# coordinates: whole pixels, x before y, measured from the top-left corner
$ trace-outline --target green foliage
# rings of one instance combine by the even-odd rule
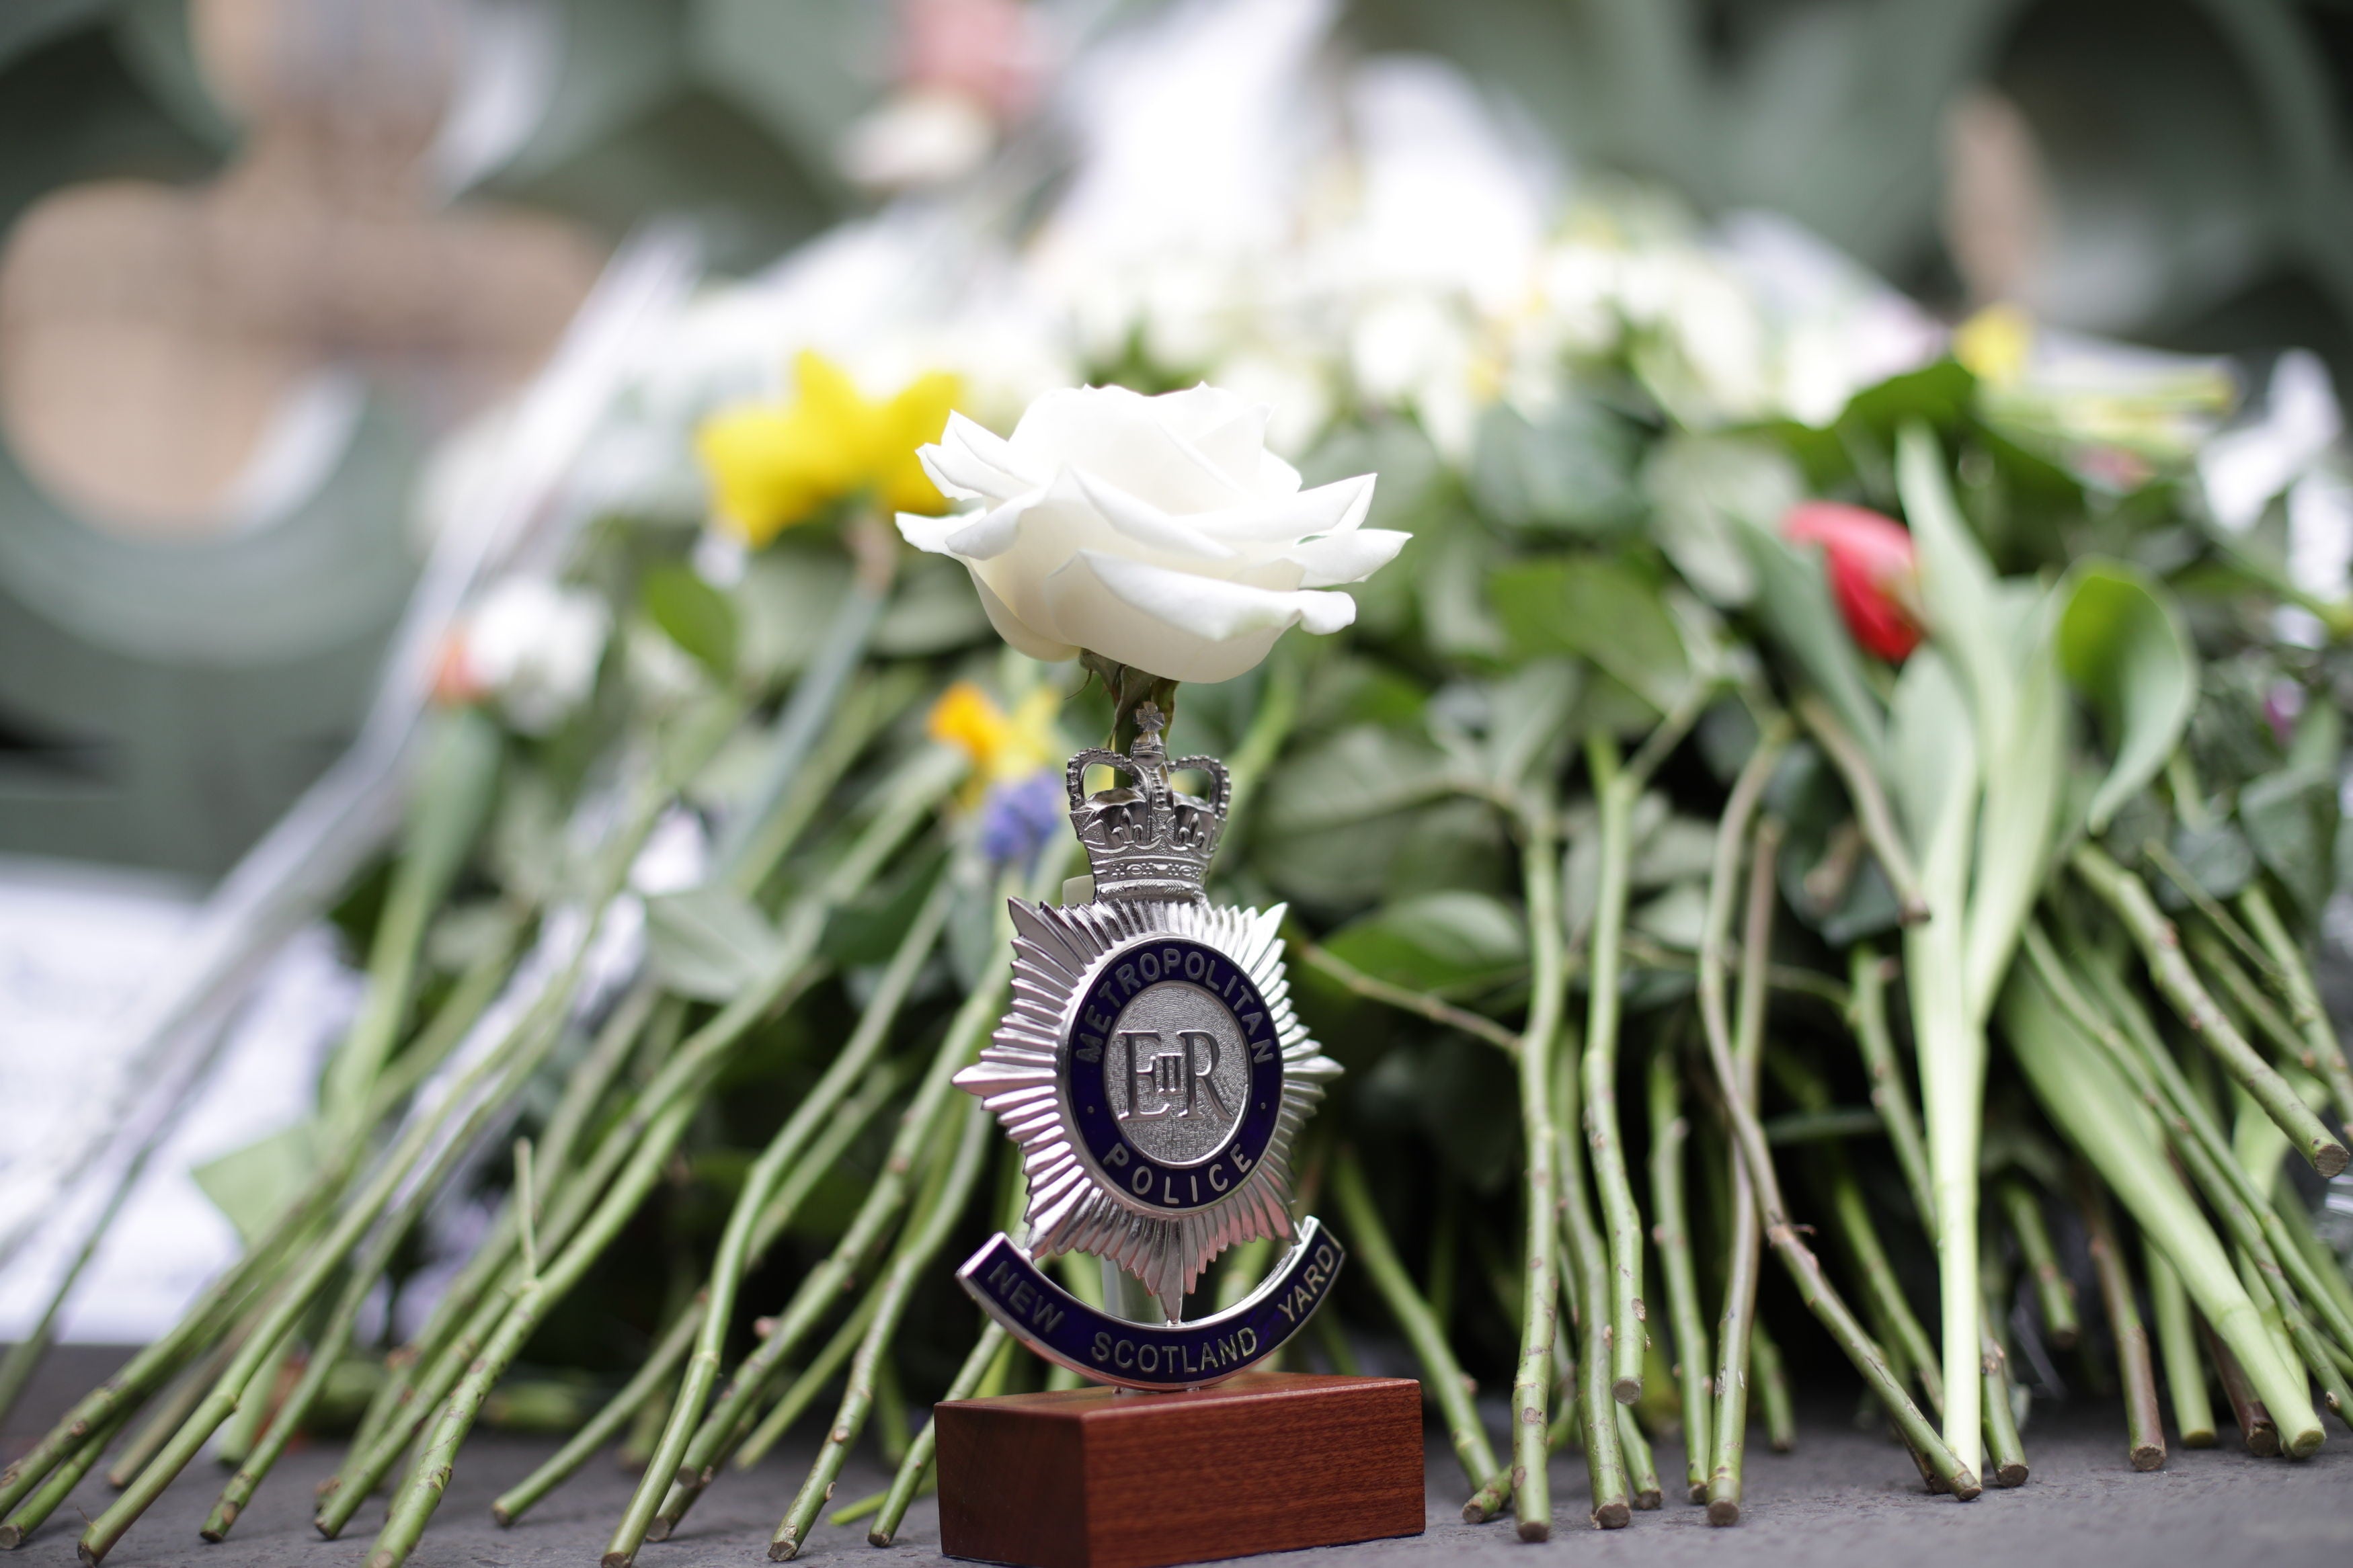
[[[2057,629],[2061,668],[2097,716],[2112,762],[2088,808],[2088,825],[2094,833],[2104,831],[2119,805],[2152,780],[2179,744],[2195,707],[2199,688],[2198,661],[2170,597],[2140,569],[2121,562],[2096,559],[2077,563],[2062,585],[2063,606]]]
[[[677,646],[699,661],[717,681],[728,681],[735,672],[739,626],[735,609],[725,595],[684,564],[667,564],[648,572],[641,588],[641,604],[647,615]]]

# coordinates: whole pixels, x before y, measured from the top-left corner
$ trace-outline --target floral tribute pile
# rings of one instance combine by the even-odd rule
[[[950,1082],[1005,1007],[1008,894],[1053,898],[1075,871],[1059,765],[1155,702],[1183,751],[1222,755],[1235,791],[1213,896],[1287,911],[1300,1010],[1348,1071],[1301,1152],[1301,1186],[1359,1260],[1294,1366],[1415,1368],[1460,1460],[1467,1514],[1547,1534],[1556,1483],[1602,1528],[1673,1498],[1736,1521],[1752,1411],[1783,1448],[1798,1376],[1851,1388],[1937,1494],[2029,1483],[2030,1394],[2116,1387],[2135,1467],[2220,1439],[2301,1458],[2353,1414],[2353,1288],[2319,1194],[2347,1163],[2353,1078],[2315,972],[2348,918],[2338,837],[2353,511],[2327,378],[2299,355],[2263,374],[2066,338],[2000,306],[1948,331],[1808,240],[1759,218],[1702,232],[1649,191],[1547,193],[1460,82],[1424,64],[1356,67],[1345,125],[1290,164],[1289,221],[1138,226],[1132,190],[1184,212],[1187,187],[1111,135],[1018,234],[957,206],[896,209],[690,311],[640,369],[597,445],[607,509],[554,570],[492,584],[451,642],[406,826],[336,912],[367,969],[365,1003],[324,1076],[294,1183],[236,1194],[246,1255],[0,1478],[0,1535],[20,1541],[100,1467],[118,1489],[81,1538],[93,1564],[192,1467],[224,1467],[204,1536],[219,1541],[299,1434],[345,1433],[317,1519],[331,1538],[367,1517],[379,1568],[408,1557],[482,1421],[543,1422],[569,1439],[496,1506],[508,1524],[611,1447],[643,1477],[604,1562],[654,1554],[707,1489],[797,1435],[816,1448],[771,1555],[857,1521],[886,1544],[929,1477],[928,1400],[1057,1382],[954,1290],[958,1250],[1020,1213],[1014,1153]],[[825,1511],[848,1455],[871,1441],[896,1475],[887,1492]],[[1219,1262],[1202,1310],[1267,1271],[1261,1242]]]

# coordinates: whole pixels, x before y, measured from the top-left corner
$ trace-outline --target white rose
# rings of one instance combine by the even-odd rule
[[[982,506],[944,518],[901,514],[898,526],[912,545],[965,562],[995,627],[1018,651],[1047,662],[1068,659],[1082,649],[1168,679],[1219,682],[1253,668],[1291,625],[1327,634],[1354,621],[1355,601],[1329,586],[1361,580],[1396,555],[1407,533],[1362,528],[1376,479],[1368,474],[1303,490],[1297,471],[1264,448],[1269,409],[1204,384],[1151,398],[1117,387],[1050,391],[1032,403],[1008,440],[953,414],[939,444],[920,449],[925,469],[944,493]]]
[[[540,578],[517,574],[491,585],[469,617],[459,642],[465,687],[497,699],[515,730],[531,734],[545,734],[573,712],[590,695],[611,622],[604,601],[588,590],[560,586]]]

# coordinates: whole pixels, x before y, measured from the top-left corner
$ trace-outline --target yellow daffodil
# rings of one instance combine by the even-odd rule
[[[1036,687],[1018,702],[1010,715],[977,684],[965,680],[952,685],[934,705],[926,722],[930,737],[965,751],[974,765],[968,793],[976,800],[989,784],[1024,778],[1048,766],[1061,752],[1054,721],[1059,699],[1050,686]]]
[[[696,436],[697,451],[710,480],[715,521],[752,548],[762,548],[784,529],[809,520],[838,500],[864,490],[885,510],[937,514],[947,503],[922,469],[915,448],[940,437],[961,387],[955,375],[936,372],[923,374],[885,399],[870,399],[839,366],[813,351],[804,351],[796,360],[797,396],[789,403],[741,405],[707,418]]]
[[[1952,348],[1953,357],[1982,381],[1996,388],[2014,387],[2023,379],[2034,344],[2034,324],[2025,311],[2011,304],[1996,304],[1980,310],[1953,331]]]

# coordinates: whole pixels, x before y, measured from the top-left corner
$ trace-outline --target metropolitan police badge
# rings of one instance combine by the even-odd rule
[[[1065,772],[1071,823],[1092,864],[1092,901],[1066,907],[1014,902],[1014,1001],[979,1059],[955,1080],[982,1099],[1022,1148],[1029,1191],[1024,1243],[997,1234],[958,1273],[986,1311],[1041,1354],[1093,1380],[1148,1391],[1205,1386],[1261,1363],[1303,1323],[1328,1291],[1345,1252],[1314,1218],[1292,1225],[1290,1157],[1296,1136],[1340,1066],[1321,1054],[1291,1007],[1279,934],[1282,912],[1210,908],[1202,889],[1229,807],[1230,780],[1216,758],[1166,756],[1156,707],[1138,709],[1138,736],[1129,754],[1092,748],[1071,758]],[[1242,1303],[1209,1318],[1182,1322],[1181,1303],[1208,1264],[1228,1247],[1261,1238],[1292,1243],[1279,1267]],[[1158,1306],[1163,1321],[1145,1323],[1095,1310],[1042,1273],[1036,1260],[1072,1252],[1094,1255],[1135,1279]],[[1089,766],[1105,765],[1134,782],[1085,796],[1082,778]],[[1198,798],[1174,789],[1172,773],[1207,773],[1216,794]]]

